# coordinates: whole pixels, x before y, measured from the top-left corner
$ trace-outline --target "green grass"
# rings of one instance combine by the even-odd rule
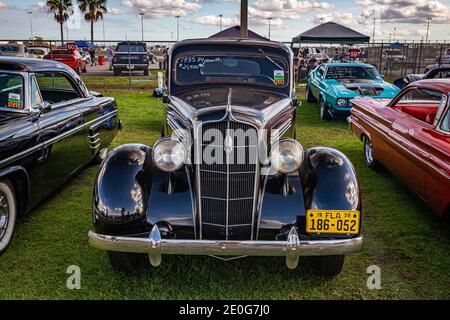
[[[130,275],[119,274],[113,271],[104,252],[88,247],[86,234],[91,228],[91,194],[97,167],[87,169],[51,198],[18,222],[16,233],[9,251],[0,258],[0,298],[7,299],[242,299],[423,299],[450,298],[450,231],[433,214],[430,210],[385,171],[376,172],[366,168],[363,162],[362,145],[344,122],[324,122],[320,120],[318,106],[304,103],[298,110],[297,123],[298,139],[307,147],[322,145],[337,148],[349,156],[358,172],[363,198],[363,233],[367,239],[363,251],[348,256],[343,273],[336,278],[328,279],[315,276],[303,264],[296,270],[287,270],[283,258],[247,258],[225,263],[209,257],[164,256],[161,267],[144,269]],[[109,91],[108,94],[117,98],[120,115],[124,122],[124,130],[118,134],[113,144],[138,142],[151,144],[157,139],[163,112],[162,103],[151,97],[151,91]],[[66,268],[71,265],[78,265],[82,271],[81,290],[74,291],[66,289]],[[365,270],[371,265],[381,266],[382,290],[368,290],[366,284],[368,275]]]

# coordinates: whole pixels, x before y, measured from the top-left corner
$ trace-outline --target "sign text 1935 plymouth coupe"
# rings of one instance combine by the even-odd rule
[[[6,251],[12,237],[17,217],[26,213],[52,192],[56,190],[71,176],[93,160],[99,160],[106,155],[106,149],[112,140],[120,124],[117,113],[115,100],[89,91],[75,72],[68,67],[60,63],[44,60],[0,57],[0,254]]]
[[[302,145],[295,140],[295,113],[297,105],[294,82],[292,50],[283,44],[267,41],[243,39],[201,39],[178,42],[169,52],[168,65],[168,95],[164,97],[166,116],[163,123],[162,138],[152,147],[140,144],[123,145],[110,152],[102,164],[95,185],[93,204],[93,217],[96,231],[88,233],[91,246],[108,251],[110,261],[115,269],[128,271],[147,261],[158,267],[164,254],[193,255],[209,255],[226,260],[247,256],[284,256],[289,268],[296,268],[300,256],[308,256],[317,272],[328,275],[339,275],[343,266],[345,254],[360,250],[363,240],[360,233],[361,215],[361,200],[358,182],[352,164],[340,151],[318,146],[304,151]]]

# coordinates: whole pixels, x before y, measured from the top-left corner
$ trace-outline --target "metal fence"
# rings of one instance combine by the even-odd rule
[[[371,43],[363,45],[344,46],[328,45],[310,45],[308,46],[302,45],[298,48],[294,48],[294,52],[319,52],[327,54],[330,59],[330,61],[334,59],[350,61],[355,59],[349,58],[349,52],[353,49],[359,49],[360,51],[357,60],[374,65],[385,77],[389,81],[393,81],[408,74],[417,73],[424,73],[434,67],[442,65],[450,65],[450,43],[445,41],[441,42],[430,42],[418,41],[420,42]],[[303,67],[299,69],[298,80],[300,83],[305,82],[310,71],[323,61],[318,61],[314,63],[309,63],[309,59],[305,59]],[[304,56],[300,53],[299,58],[306,58],[306,53]]]

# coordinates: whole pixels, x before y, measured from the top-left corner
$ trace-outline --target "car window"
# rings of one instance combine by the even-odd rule
[[[345,80],[370,80],[383,79],[377,69],[371,66],[330,66],[325,79]]]
[[[39,88],[37,81],[35,77],[32,77],[31,86],[31,95],[30,99],[31,101],[31,106],[35,107],[42,103],[43,101]]]
[[[24,109],[24,80],[21,75],[4,73],[0,73],[0,107],[7,108],[20,109]]]
[[[236,83],[251,83],[264,85],[274,87],[286,87],[289,82],[289,75],[287,62],[277,57],[241,55],[187,55],[177,58],[175,65],[175,82],[179,84],[191,84],[212,82],[221,83],[231,82]]]
[[[119,52],[127,52],[142,53],[146,52],[146,49],[144,45],[138,44],[119,44],[117,47],[116,51]]]
[[[42,97],[46,101],[51,103],[55,103],[77,99],[82,97],[76,85],[71,82],[67,76],[61,73],[54,72],[37,73],[35,74]]]
[[[319,67],[318,73],[322,78],[324,74],[324,68],[323,67]]]
[[[440,103],[442,99],[442,94],[439,92],[434,91],[430,90],[416,88],[411,90],[410,90],[402,96],[400,101],[398,102],[401,104],[405,103],[403,104],[413,103],[419,101],[423,102]]]

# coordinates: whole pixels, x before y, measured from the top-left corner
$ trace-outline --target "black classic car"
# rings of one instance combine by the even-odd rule
[[[86,86],[74,71],[61,63],[45,60],[0,57],[0,254],[6,251],[12,237],[17,217],[26,213],[48,195],[59,188],[64,181],[86,165],[107,156],[106,148],[112,140],[120,124],[118,119],[115,100],[87,90]]]
[[[169,52],[167,78],[167,90],[164,98],[166,114],[162,128],[162,138],[151,147],[141,144],[123,145],[111,151],[102,164],[94,187],[93,212],[95,231],[89,232],[89,242],[94,247],[108,251],[110,262],[115,269],[125,271],[131,270],[148,261],[157,267],[165,254],[188,255],[208,255],[226,260],[247,256],[284,256],[289,268],[296,268],[300,256],[307,256],[318,273],[337,276],[341,271],[346,253],[357,251],[362,247],[363,238],[360,234],[361,212],[361,200],[358,182],[352,164],[340,151],[318,146],[305,151],[297,140],[295,124],[297,101],[294,83],[293,56],[291,48],[276,42],[245,39],[201,39],[178,42]]]
[[[112,62],[114,73],[117,77],[122,72],[143,71],[144,75],[149,75],[149,63],[155,63],[156,59],[154,55],[148,52],[147,48],[145,43],[141,42],[120,42],[116,47],[115,53]]]

